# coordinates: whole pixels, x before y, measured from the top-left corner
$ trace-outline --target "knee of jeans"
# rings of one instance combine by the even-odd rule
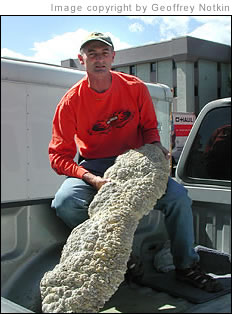
[[[84,200],[80,200],[72,195],[72,193],[66,193],[60,192],[58,191],[52,203],[52,208],[53,206],[56,210],[58,214],[64,211],[66,212],[71,211],[78,208],[88,210],[88,204]]]
[[[89,204],[85,201],[79,200],[75,198],[71,195],[66,195],[62,193],[61,192],[61,196],[58,192],[52,203],[52,207],[56,210],[56,215],[64,221],[66,225],[67,225],[71,228],[73,228],[80,224],[89,218],[88,213],[88,206]]]
[[[180,193],[171,199],[169,199],[166,203],[162,202],[161,210],[162,209],[166,217],[166,215],[170,215],[172,212],[174,215],[178,215],[180,214],[185,216],[186,215],[188,216],[192,211],[192,206],[191,208],[192,202],[185,190],[181,190]]]

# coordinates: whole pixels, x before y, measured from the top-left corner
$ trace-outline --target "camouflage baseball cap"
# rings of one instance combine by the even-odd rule
[[[94,32],[90,34],[82,41],[81,45],[80,50],[84,47],[85,44],[91,41],[95,40],[100,41],[110,46],[114,49],[114,47],[112,41],[110,37],[102,33],[98,32]]]

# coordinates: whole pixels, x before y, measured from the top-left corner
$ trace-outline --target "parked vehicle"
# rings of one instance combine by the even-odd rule
[[[70,231],[50,208],[51,200],[64,178],[56,174],[50,167],[47,151],[51,135],[52,120],[56,105],[67,90],[86,73],[55,66],[2,58],[2,72],[1,76],[2,92],[2,128],[1,137],[2,159],[1,244],[1,261],[2,313],[41,313],[41,302],[39,292],[39,283],[44,273],[58,262],[61,251]],[[176,180],[187,187],[193,200],[194,225],[196,236],[196,244],[230,255],[230,205],[231,180],[230,175],[230,140],[230,117],[231,103],[230,99],[222,99],[207,104],[200,113],[187,139],[176,169]],[[146,287],[125,283],[117,292],[113,303],[109,301],[101,312],[156,313],[165,308],[177,313],[209,313],[213,312],[230,313],[230,293],[226,294],[203,304],[195,304],[183,298],[178,297]],[[171,127],[170,114],[172,95],[170,88],[161,84],[147,84],[150,93],[155,104],[162,143],[166,148],[170,147]],[[163,247],[168,239],[162,214],[156,211],[148,217],[153,226],[135,235],[137,245],[134,249],[141,253],[152,243],[158,247]],[[219,156],[211,151],[219,147]],[[218,171],[212,163],[217,158]],[[220,269],[221,273],[227,274],[228,269]],[[226,137],[226,144],[221,143]]]

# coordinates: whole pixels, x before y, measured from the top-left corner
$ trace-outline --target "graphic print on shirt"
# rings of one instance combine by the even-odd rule
[[[127,110],[126,111],[122,110],[115,112],[107,118],[104,120],[99,120],[95,123],[94,124],[91,129],[87,130],[90,135],[103,134],[107,134],[111,132],[113,128],[121,128],[125,126],[129,121],[133,119],[134,115],[134,112],[131,112]]]

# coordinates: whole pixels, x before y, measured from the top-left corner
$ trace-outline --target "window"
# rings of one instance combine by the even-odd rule
[[[157,66],[156,62],[154,62],[150,64],[150,71],[152,72],[156,72]]]
[[[186,165],[186,175],[190,178],[195,179],[199,178],[209,180],[210,178],[210,184],[214,180],[231,180],[231,111],[231,107],[222,107],[220,108],[216,108],[208,113],[203,120],[193,143]]]
[[[150,62],[150,82],[154,82],[153,83],[157,82],[157,64],[156,62],[152,62],[151,64]]]
[[[177,87],[174,87],[173,90],[173,97],[177,97]]]
[[[173,59],[172,61],[172,68],[175,69],[176,69],[176,63]]]
[[[136,75],[136,67],[137,66],[133,65],[131,66],[130,67],[130,74],[132,75]]]

